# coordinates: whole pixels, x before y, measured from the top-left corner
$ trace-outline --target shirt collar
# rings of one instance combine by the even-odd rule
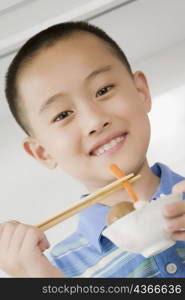
[[[106,226],[106,218],[109,211],[111,207],[100,204],[96,204],[91,206],[79,213],[79,217],[78,232],[82,235],[100,252],[102,252],[102,248],[101,243],[102,232]],[[159,197],[161,193],[166,194],[171,194],[172,186],[183,178],[181,176],[173,172],[165,165],[160,163],[155,163],[151,168],[152,172],[157,176],[161,178],[160,183],[155,193],[150,200],[154,200]],[[85,198],[88,194],[80,196]]]
[[[174,172],[168,167],[165,165],[161,163],[155,163],[151,168],[152,172],[157,176],[160,177],[160,183],[156,191],[152,197],[151,200],[156,200],[162,193],[166,195],[171,194],[173,185],[182,180],[183,180],[183,177],[178,174]]]

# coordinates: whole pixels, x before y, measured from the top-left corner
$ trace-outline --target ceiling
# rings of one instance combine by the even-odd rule
[[[6,10],[14,7],[15,9],[15,5],[16,6],[22,2],[27,2],[23,0],[1,0],[0,5],[0,11],[1,13]]]
[[[122,47],[131,60],[135,62],[152,55],[164,49],[176,44],[185,39],[185,19],[184,15],[185,11],[185,0],[137,0],[112,11],[93,20],[91,22],[105,29]]]
[[[84,0],[32,0],[26,1],[8,0],[10,1],[0,0],[0,7],[0,84],[2,88],[0,90],[0,98],[2,103],[0,113],[0,117],[8,117],[10,116],[4,96],[4,80],[6,71],[11,60],[15,54],[18,47],[33,34],[55,23],[75,19],[88,20],[93,24],[98,25],[117,41],[124,50],[132,64],[137,63],[162,51],[185,40],[185,20],[184,16],[185,8],[185,0]]]
[[[66,21],[72,20],[83,19],[87,19],[106,12],[106,11],[121,5],[132,2],[134,0],[72,0],[68,1],[54,0],[51,1],[47,0],[30,0],[28,1],[22,1],[16,5],[11,6],[4,10],[0,11],[0,54],[1,56],[10,52],[16,49],[26,40],[33,35],[41,30],[50,26],[54,24]],[[6,28],[6,31],[3,29]]]
[[[0,57],[4,56],[18,48],[22,43],[32,35],[44,28],[56,23],[73,19],[82,19],[88,20],[92,23],[98,25],[104,29],[120,43],[128,53],[131,59],[135,61],[150,55],[179,42],[185,39],[185,20],[184,16],[185,8],[185,0],[180,0],[176,1],[172,0],[96,0],[51,0],[32,0],[26,1],[8,0],[10,1],[0,0]]]

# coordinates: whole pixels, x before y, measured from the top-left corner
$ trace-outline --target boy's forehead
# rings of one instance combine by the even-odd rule
[[[91,34],[87,33],[76,33],[70,37],[63,40],[57,42],[53,45],[49,47],[42,49],[25,67],[20,75],[19,80],[20,86],[25,87],[31,85],[36,88],[43,83],[59,76],[64,81],[69,77],[72,79],[76,77],[86,77],[88,74],[97,69],[107,65],[112,65],[116,62],[120,64],[120,61],[112,53],[106,43],[99,38]]]
[[[84,65],[87,66],[88,64],[93,67],[94,65],[99,63],[102,64],[102,61],[110,60],[111,58],[115,59],[115,55],[113,55],[113,50],[109,44],[93,34],[84,32],[77,32],[68,37],[58,41],[51,46],[41,49],[35,57],[34,57],[29,65],[29,69],[26,70],[31,71],[37,70],[43,68],[44,71],[46,71],[49,64],[50,65],[56,63],[68,68],[72,64],[78,64],[78,62],[83,62],[86,64],[81,64],[81,69]]]
[[[57,41],[57,42],[53,44],[50,49],[54,51],[54,53],[58,49],[60,49],[64,55],[68,53],[68,51],[75,53],[79,50],[79,48],[82,53],[88,53],[90,52],[95,54],[93,55],[101,55],[102,51],[105,55],[105,53],[110,54],[110,52],[111,46],[105,41],[94,34],[87,32],[76,32],[69,35],[69,36]],[[97,48],[97,50],[101,49],[101,52],[99,53],[95,51]]]

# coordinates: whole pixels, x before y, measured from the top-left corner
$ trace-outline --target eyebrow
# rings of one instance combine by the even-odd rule
[[[113,66],[111,65],[107,65],[105,66],[104,66],[100,68],[95,70],[88,75],[84,80],[86,82],[91,80],[98,75],[102,73],[108,72],[109,71],[113,69]],[[66,95],[62,93],[58,93],[52,96],[41,105],[39,112],[39,114],[41,113],[49,106],[53,103],[56,102],[58,97],[61,96],[59,97],[63,97]]]
[[[105,66],[104,66],[96,70],[95,70],[88,75],[85,79],[85,81],[89,81],[90,80],[94,77],[100,74],[101,73],[103,73],[109,71],[113,69],[113,66],[111,65],[107,65]]]

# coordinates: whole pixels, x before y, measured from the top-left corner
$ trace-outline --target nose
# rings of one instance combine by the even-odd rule
[[[110,127],[111,123],[110,117],[108,116],[106,112],[102,110],[103,109],[99,107],[95,104],[90,107],[83,112],[83,116],[82,125],[84,133],[86,136],[95,135],[96,133],[100,133],[106,128]]]
[[[96,126],[96,129],[91,130],[89,133],[89,135],[95,134],[97,132],[98,133],[102,132],[104,127],[109,127],[110,123],[111,122],[103,122],[102,124],[102,122]]]

